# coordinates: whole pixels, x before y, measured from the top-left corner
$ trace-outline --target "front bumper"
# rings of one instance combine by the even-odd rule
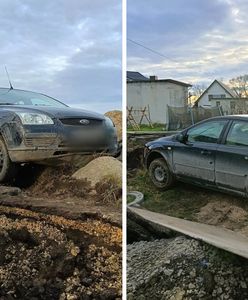
[[[18,132],[14,130],[6,132],[5,137],[5,141],[7,145],[10,158],[13,162],[41,162],[46,160],[57,159],[66,156],[72,156],[76,154],[83,154],[106,153],[115,156],[118,152],[118,147],[117,136],[115,127],[111,128],[107,127],[101,128],[94,134],[88,131],[81,131],[77,129],[80,133],[80,137],[76,138],[72,136],[73,129],[71,125],[69,129],[64,126],[45,126],[23,126],[18,128]]]

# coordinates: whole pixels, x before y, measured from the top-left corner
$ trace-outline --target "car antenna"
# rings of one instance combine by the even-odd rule
[[[9,75],[8,71],[6,66],[5,65],[5,69],[9,83],[10,87],[10,90],[14,89],[13,88]]]

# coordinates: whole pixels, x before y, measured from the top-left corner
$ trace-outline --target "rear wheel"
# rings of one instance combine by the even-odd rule
[[[164,159],[160,158],[154,160],[150,163],[148,171],[149,171],[149,175],[153,183],[158,189],[165,190],[171,187],[175,180],[174,181],[174,177],[172,173],[169,169],[167,164]]]
[[[0,138],[0,182],[12,181],[16,175],[17,174],[18,166],[17,164],[12,162],[10,159],[7,148],[2,138]]]

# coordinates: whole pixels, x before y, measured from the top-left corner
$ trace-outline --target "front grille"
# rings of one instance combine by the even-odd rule
[[[92,127],[97,127],[102,126],[103,122],[103,120],[99,119],[83,118],[84,117],[80,118],[64,118],[59,120],[65,125],[77,126]],[[83,120],[86,120],[86,122],[81,121]],[[87,121],[89,122],[87,125]]]
[[[25,140],[25,145],[29,147],[44,147],[52,145],[55,141],[55,138],[53,137],[26,137]]]

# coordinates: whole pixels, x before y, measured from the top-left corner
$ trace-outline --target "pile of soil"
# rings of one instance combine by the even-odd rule
[[[110,111],[106,113],[105,112],[105,116],[109,117],[113,122],[115,125],[117,129],[118,142],[119,141],[123,140],[122,139],[122,112],[118,110],[113,110],[115,111]]]
[[[57,168],[49,167],[45,168],[39,175],[36,180],[26,191],[27,195],[32,196],[45,197],[49,196],[58,197],[78,197],[83,198],[88,196],[92,189],[90,183],[85,179],[81,179],[77,180],[71,177],[75,169],[70,166],[66,165]]]
[[[122,183],[122,163],[118,160],[112,157],[108,156],[103,156],[95,159],[88,164],[84,167],[75,172],[72,176],[74,178],[80,180],[86,180],[90,182],[93,187],[97,184],[97,183],[105,181],[106,179],[113,178],[121,187]]]
[[[143,241],[131,244],[127,246],[127,300],[142,299],[168,299],[172,300],[193,299],[231,299],[236,300],[248,298],[248,264],[247,260],[241,258],[222,251],[196,240],[188,239],[184,236],[171,239],[164,239],[147,242]]]
[[[62,217],[41,214],[21,209],[9,208],[0,206],[0,244],[1,248],[0,259],[0,299],[52,299],[56,300],[83,299],[120,299],[121,295],[121,229],[98,220],[90,219],[83,221],[66,219]]]
[[[248,212],[239,206],[233,205],[228,202],[221,200],[223,201],[218,201],[210,202],[206,205],[200,209],[200,212],[196,214],[197,220],[198,221],[206,224],[222,226],[231,230],[238,231],[248,236]]]

